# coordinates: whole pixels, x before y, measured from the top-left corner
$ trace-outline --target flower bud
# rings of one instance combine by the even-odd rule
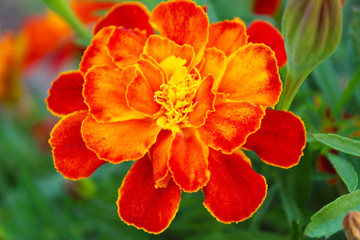
[[[341,0],[290,0],[286,8],[283,19],[283,26],[282,30],[284,37],[286,50],[288,57],[288,70],[291,75],[296,78],[302,76],[306,77],[314,68],[332,54],[340,42],[342,31],[342,5]]]
[[[360,240],[360,213],[355,211],[351,211],[344,217],[343,222],[343,226],[345,234],[348,240]]]

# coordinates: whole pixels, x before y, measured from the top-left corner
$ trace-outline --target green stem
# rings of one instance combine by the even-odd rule
[[[301,76],[296,78],[290,77],[292,76],[288,73],[286,77],[286,78],[283,91],[279,101],[275,108],[278,110],[289,110],[289,109],[296,94],[301,85],[305,79],[306,77]]]
[[[92,36],[91,32],[83,25],[74,13],[66,0],[43,0],[43,1],[49,8],[55,12],[65,20],[72,28],[81,40],[81,42],[86,43],[90,43]]]

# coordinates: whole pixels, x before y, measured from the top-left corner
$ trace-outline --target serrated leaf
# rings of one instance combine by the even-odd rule
[[[360,156],[360,141],[358,141],[335,134],[312,134],[312,135],[316,140],[333,148],[339,151],[357,156]]]
[[[360,189],[351,193],[342,196],[325,206],[312,216],[309,224],[305,230],[305,235],[318,238],[323,237],[328,237],[334,234],[342,229],[342,221],[345,215],[351,210],[360,211]]]
[[[340,177],[346,185],[349,191],[349,192],[353,192],[356,188],[358,183],[358,176],[354,168],[348,161],[333,154],[327,154],[327,156]]]

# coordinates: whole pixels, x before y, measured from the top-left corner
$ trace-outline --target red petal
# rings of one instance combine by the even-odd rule
[[[245,143],[247,137],[252,133],[259,129],[264,112],[263,108],[254,106],[248,103],[238,103],[231,102],[227,103],[223,103],[215,106],[216,111],[210,114],[205,123],[206,124],[198,129],[202,140],[209,146],[214,149],[219,150],[221,149],[224,153],[231,153]]]
[[[149,19],[150,13],[146,6],[139,2],[125,2],[127,3],[122,3],[115,6],[106,14],[106,16],[97,23],[94,28],[94,35],[103,28],[108,26],[112,26],[123,27],[129,29],[134,29],[145,30],[147,35],[148,36],[154,33],[153,29],[149,23]]]
[[[170,1],[172,2],[161,3],[154,9],[150,18],[150,22],[154,29],[158,30],[161,35],[164,36],[180,45],[189,44],[194,47],[196,55],[193,65],[197,65],[201,58],[207,42],[208,40],[208,34],[209,22],[206,14],[202,8],[194,3],[189,1]]]
[[[215,47],[221,50],[228,56],[247,43],[247,39],[248,37],[246,33],[246,27],[244,23],[240,21],[234,20],[228,21],[230,20],[224,20],[226,21],[211,24],[209,30],[209,41],[206,47],[208,48]]]
[[[49,95],[46,101],[49,110],[55,115],[65,115],[71,113],[75,111],[86,110],[88,109],[87,105],[84,103],[84,99],[82,95],[82,89],[84,80],[80,72],[76,71],[70,71],[72,72],[61,73],[58,77],[52,84],[49,90]]]
[[[215,94],[212,89],[213,87],[214,82],[214,78],[211,74],[205,78],[197,90],[196,95],[194,100],[196,103],[195,107],[194,107],[193,111],[188,114],[188,120],[191,125],[195,127],[199,127],[205,124],[205,120],[208,116],[209,113],[215,111],[214,106],[215,98]]]
[[[116,28],[110,37],[107,46],[111,57],[114,63],[120,68],[122,68],[128,65],[134,64],[139,57],[143,50],[144,45],[146,40],[145,34],[136,29],[134,30],[129,30],[125,28]]]
[[[163,130],[158,134],[156,143],[152,146],[149,153],[152,161],[153,166],[153,170],[155,185],[156,188],[161,187],[166,187],[167,185],[167,177],[169,173],[169,167],[170,149],[174,136],[171,131]]]
[[[226,223],[237,222],[242,221],[252,216],[252,215],[260,206],[265,198],[267,191],[267,186],[265,178],[254,171],[248,163],[248,159],[244,153],[240,151],[229,155],[222,154],[221,152],[211,150],[209,157],[209,169],[211,173],[211,177],[209,182],[203,189],[205,197],[204,205],[217,220]]]
[[[107,160],[113,163],[118,163],[123,161],[134,160],[138,159],[144,156],[155,142],[157,136],[161,129],[155,123],[152,119],[146,119],[134,120],[112,123],[98,123],[89,115],[83,122],[81,130],[83,138],[86,143],[87,147],[96,152],[99,157]]]
[[[70,3],[71,7],[78,18],[84,23],[89,23],[97,21],[100,17],[99,18],[98,12],[102,11],[107,10],[116,4],[117,3],[111,2],[103,2],[88,0],[79,0],[75,1],[70,1]]]
[[[111,68],[104,66],[95,66],[89,69],[85,77],[85,81],[83,95],[84,93],[85,100],[89,107],[91,115],[99,122],[109,122],[124,121],[132,119],[140,119],[145,117],[145,116],[134,111],[128,107],[125,95],[128,80],[126,75],[125,78],[121,70],[117,68]],[[133,76],[135,78],[135,72]]]
[[[278,71],[278,67],[274,53],[270,48],[262,44],[254,44],[250,43],[241,48],[230,56],[227,60],[228,62],[227,67],[219,87],[219,92],[227,94],[229,99],[244,102],[250,102],[254,104],[259,105],[274,107],[278,100],[281,92],[282,84]]]
[[[250,25],[247,30],[249,37],[248,41],[254,43],[263,43],[271,48],[275,53],[278,65],[280,68],[286,65],[287,59],[283,37],[279,30],[269,23],[269,22],[261,20],[254,20]]]
[[[253,11],[254,13],[259,14],[274,15],[282,1],[280,0],[255,0]]]
[[[108,27],[103,29],[95,35],[91,42],[91,43],[87,48],[84,53],[82,59],[80,63],[80,71],[84,76],[88,69],[95,65],[105,65],[109,67],[116,68],[116,67],[108,53],[108,49],[107,49],[106,45],[111,35],[115,28],[116,27]]]
[[[181,188],[183,190],[187,192],[196,192],[208,182],[210,177],[210,173],[208,170],[208,162],[207,158],[208,154],[208,148],[198,139],[196,135],[195,130],[188,129],[184,129],[183,133],[181,132],[177,133],[174,140],[173,140],[170,152],[169,166],[174,180]]]
[[[52,154],[53,152],[54,163],[57,170],[66,178],[76,180],[83,178],[87,178],[97,169],[106,162],[99,159],[96,154],[87,148],[82,138],[80,131],[82,122],[87,115],[87,111],[79,111],[68,115],[59,121],[50,134],[50,138],[49,142],[53,149]]]
[[[298,164],[300,158],[303,154],[302,151],[305,147],[306,141],[306,134],[304,125],[300,118],[294,115],[293,113],[284,111],[278,111],[267,109],[265,116],[262,121],[260,129],[256,132],[248,137],[247,141],[243,147],[247,149],[255,151],[260,158],[265,162],[272,165],[284,168],[289,168]]]
[[[139,229],[143,229],[147,232],[152,233],[161,233],[167,228],[175,217],[181,198],[181,191],[177,185],[172,181],[169,182],[166,188],[155,188],[154,186],[153,171],[151,161],[146,155],[145,157],[137,161],[130,170],[126,176],[119,190],[119,196],[117,201],[119,217],[128,224],[134,226]]]

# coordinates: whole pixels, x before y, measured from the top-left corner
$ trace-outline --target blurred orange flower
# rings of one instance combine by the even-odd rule
[[[63,117],[51,132],[50,143],[52,147],[55,166],[64,177],[75,180],[88,177],[99,167],[105,163],[119,163],[124,161],[137,160],[125,178],[119,190],[118,211],[120,218],[127,223],[151,233],[160,233],[168,227],[178,210],[182,190],[186,192],[203,191],[205,196],[204,205],[216,219],[224,223],[238,222],[249,218],[259,207],[265,198],[267,189],[265,178],[253,170],[249,159],[239,148],[255,151],[265,163],[285,168],[298,164],[305,144],[305,130],[302,121],[291,112],[271,110],[279,100],[281,85],[275,52],[263,43],[249,43],[245,24],[239,19],[210,24],[207,15],[201,7],[190,1],[171,1],[159,4],[151,14],[143,4],[134,2],[116,5],[94,26],[95,35],[90,46],[85,50],[79,70],[63,73],[53,83],[46,101],[51,112]],[[161,34],[156,36],[153,29]]]

